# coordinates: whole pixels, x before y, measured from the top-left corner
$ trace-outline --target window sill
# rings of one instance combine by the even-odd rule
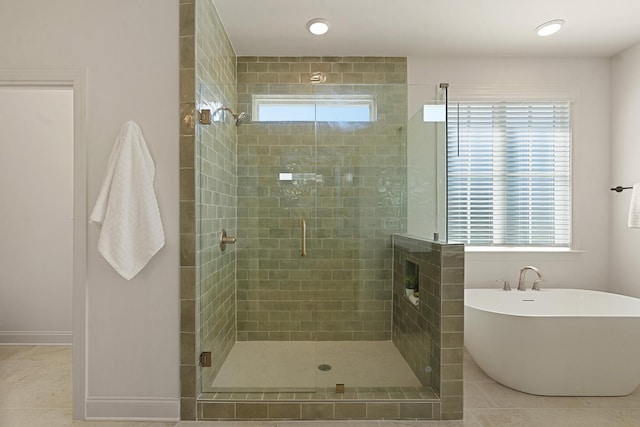
[[[465,252],[482,253],[585,253],[588,251],[567,248],[547,247],[511,247],[489,246],[465,246]]]

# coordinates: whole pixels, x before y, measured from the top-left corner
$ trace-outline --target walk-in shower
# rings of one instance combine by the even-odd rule
[[[411,232],[411,223],[421,224],[421,234],[432,238],[442,221],[421,216],[439,212],[434,206],[442,189],[439,137],[443,141],[445,123],[424,121],[423,105],[442,105],[436,85],[411,88],[407,84],[254,83],[233,85],[204,85],[199,88],[199,106],[218,105],[235,118],[236,127],[223,120],[197,126],[197,281],[199,285],[200,351],[207,354],[200,374],[201,398],[217,405],[220,401],[259,402],[307,401],[332,405],[332,415],[318,418],[345,418],[335,414],[335,400],[352,400],[375,412],[381,402],[396,405],[405,400],[420,407],[414,418],[437,418],[448,409],[440,408],[442,369],[441,338],[439,281],[441,265],[431,258],[442,249],[417,242],[415,250],[402,239],[400,249],[394,249],[393,237]],[[414,262],[421,265],[422,282],[419,296],[406,294],[404,266],[394,259],[394,251],[402,263]],[[221,252],[218,243],[222,228],[238,240]],[[245,117],[223,106],[236,105],[239,111],[251,111],[251,122],[239,127]],[[254,78],[239,71],[238,82]],[[388,410],[394,413],[407,406],[394,406]],[[412,418],[405,412],[395,418]]]

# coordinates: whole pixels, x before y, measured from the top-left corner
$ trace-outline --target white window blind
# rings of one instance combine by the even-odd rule
[[[571,226],[570,163],[570,102],[478,102],[449,105],[447,138],[448,208],[448,240],[481,246],[518,246],[569,247]]]

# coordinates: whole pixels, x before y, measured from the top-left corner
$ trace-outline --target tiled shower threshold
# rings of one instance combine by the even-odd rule
[[[407,420],[431,420],[440,419],[440,398],[431,388],[421,387],[358,387],[353,389],[346,388],[344,393],[336,393],[334,388],[319,388],[312,392],[305,391],[273,392],[248,391],[236,390],[232,392],[220,391],[213,393],[203,393],[199,396],[197,406],[197,416],[199,420],[223,421],[234,420],[378,420],[386,419]]]
[[[258,391],[251,389],[245,391],[238,389],[231,391],[222,391],[202,393],[198,399],[207,401],[220,400],[225,401],[232,400],[245,401],[249,400],[264,401],[311,400],[357,400],[431,400],[439,398],[435,392],[430,388],[422,387],[358,387],[356,388],[346,389],[344,393],[336,393],[334,388],[319,388],[314,391],[295,391],[275,392],[267,390],[262,391]]]

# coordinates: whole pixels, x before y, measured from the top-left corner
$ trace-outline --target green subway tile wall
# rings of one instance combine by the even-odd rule
[[[394,304],[393,341],[415,374],[424,386],[430,386],[440,397],[442,402],[440,419],[462,419],[462,390],[464,283],[464,246],[460,244],[445,244],[408,236],[396,235],[394,239]],[[407,261],[419,266],[419,301],[416,307],[405,294],[405,282]]]
[[[196,266],[195,253],[196,249],[195,184],[195,115],[195,23],[196,9],[195,0],[182,0],[179,7],[180,23],[179,55],[180,59],[179,81],[180,93],[179,105],[180,153],[179,165],[180,169],[180,303],[181,310],[180,331],[180,372],[181,420],[196,420],[196,400],[199,389],[197,385],[198,373],[196,357],[199,347],[196,335]]]
[[[238,57],[238,110],[252,113],[252,95],[321,94],[368,94],[376,99],[377,121],[368,123],[326,122],[250,122],[238,128],[238,205],[237,304],[238,340],[391,340],[392,285],[391,280],[392,263],[391,234],[406,230],[406,130],[407,96],[405,58],[337,57]],[[307,222],[307,257],[301,257],[301,219]],[[309,84],[309,72],[326,72],[326,83],[317,85]],[[282,172],[293,173],[293,181],[280,181],[278,177]]]

